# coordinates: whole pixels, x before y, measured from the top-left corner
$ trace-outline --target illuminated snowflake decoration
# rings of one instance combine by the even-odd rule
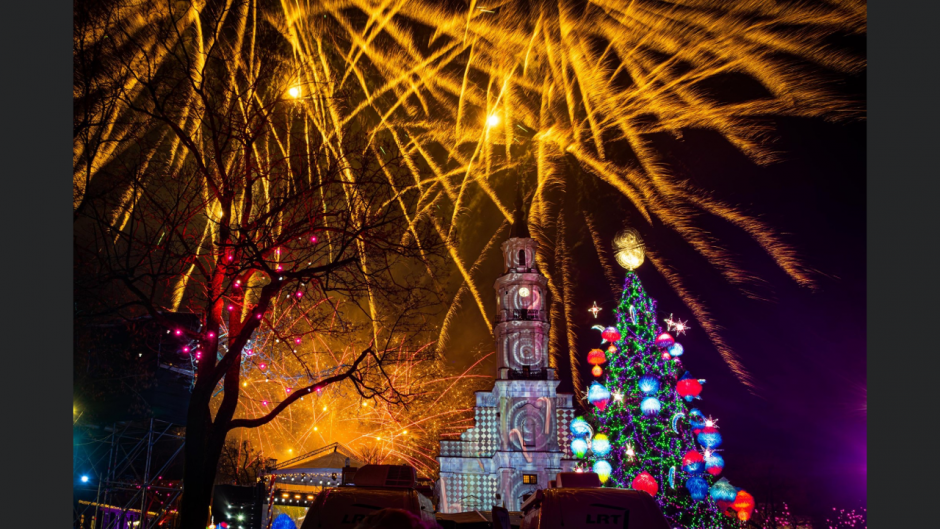
[[[680,319],[673,320],[672,314],[665,320],[667,326],[667,330],[671,332],[674,331],[677,335],[681,335],[685,333],[690,327],[687,322]]]
[[[598,313],[602,310],[597,306],[596,301],[593,304],[592,308],[588,310],[593,314],[593,315],[596,320]]]

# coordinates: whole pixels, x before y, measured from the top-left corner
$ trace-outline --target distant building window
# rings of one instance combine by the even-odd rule
[[[524,474],[523,477],[523,483],[526,484],[537,484],[537,474]]]
[[[525,251],[523,250],[519,250],[518,255],[518,263],[520,267],[524,267],[526,266],[526,262]]]

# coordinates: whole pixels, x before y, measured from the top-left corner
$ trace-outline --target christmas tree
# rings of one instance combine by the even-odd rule
[[[716,422],[691,405],[700,394],[704,380],[695,379],[681,365],[682,346],[658,325],[655,302],[647,295],[633,270],[642,261],[641,244],[635,232],[631,236],[633,255],[618,252],[618,260],[628,271],[619,305],[616,310],[616,326],[595,326],[601,332],[603,349],[592,349],[587,361],[595,366],[592,372],[597,379],[588,388],[588,399],[594,408],[588,420],[576,419],[572,422],[572,452],[598,473],[605,485],[643,490],[654,496],[673,527],[702,528],[738,526],[750,519],[754,506],[754,498],[720,477],[725,462],[717,452],[722,441]],[[667,318],[668,330],[680,336],[686,329],[684,322],[674,320]]]

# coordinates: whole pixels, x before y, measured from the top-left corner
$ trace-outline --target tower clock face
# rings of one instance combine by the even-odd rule
[[[521,285],[511,289],[508,294],[508,301],[509,308],[518,309],[538,310],[541,305],[541,295],[540,290],[537,286],[529,285]]]

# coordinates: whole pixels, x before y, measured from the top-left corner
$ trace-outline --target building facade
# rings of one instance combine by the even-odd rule
[[[575,462],[569,448],[570,436],[568,425],[574,414],[571,394],[558,393],[554,369],[549,367],[549,330],[547,281],[534,264],[537,242],[530,237],[522,217],[521,204],[517,204],[510,238],[502,244],[505,272],[495,283],[497,298],[497,318],[494,333],[498,358],[496,382],[491,392],[476,392],[475,426],[462,433],[459,440],[442,440],[440,446],[440,478],[438,482],[439,512],[451,513],[491,509],[494,504],[517,512],[525,498],[539,488],[545,488],[558,472],[574,470]]]

